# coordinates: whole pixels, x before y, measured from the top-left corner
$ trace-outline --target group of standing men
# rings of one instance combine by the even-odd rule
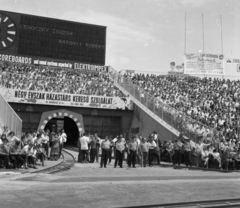
[[[84,134],[79,138],[78,143],[79,153],[78,162],[85,163],[89,163],[87,162],[94,163],[96,159],[97,163],[98,161],[100,151],[101,153],[100,169],[101,167],[107,168],[107,162],[111,163],[112,156],[114,155],[115,160],[114,167],[115,168],[118,166],[123,169],[123,161],[125,157],[129,168],[131,167],[135,168],[137,163],[146,168],[148,161],[150,168],[154,160],[156,160],[157,164],[160,165],[160,151],[161,143],[155,130],[149,137],[148,139],[140,136],[135,135],[130,139],[126,141],[121,134],[113,139],[112,136],[105,136],[104,140],[100,139],[97,134],[92,135],[88,134]]]

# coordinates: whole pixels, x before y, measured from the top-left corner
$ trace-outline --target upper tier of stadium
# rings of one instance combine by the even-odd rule
[[[116,87],[110,79],[108,73],[104,72],[91,71],[79,70],[74,70],[63,68],[44,67],[40,66],[15,64],[12,64],[6,67],[2,65],[0,68],[0,87],[22,90],[42,91],[62,93],[78,94],[85,95],[105,96],[110,97],[125,97],[123,93]]]
[[[128,80],[136,85],[142,90],[143,94],[147,93],[155,97],[155,105],[164,104],[174,109],[178,112],[183,112],[185,116],[192,118],[193,121],[197,121],[205,125],[222,133],[226,139],[238,138],[239,130],[238,126],[240,111],[239,103],[240,85],[240,81],[232,81],[223,79],[211,78],[186,77],[174,76],[165,76],[137,74],[125,74],[125,80]],[[188,125],[188,130],[197,134],[202,134],[202,128],[195,122],[191,122],[186,125]]]
[[[181,115],[177,112],[180,112],[192,121],[186,123],[186,119],[182,120],[186,129],[191,132],[197,135],[208,134],[212,128],[221,133],[226,139],[237,138],[239,133],[238,125],[240,110],[239,103],[240,85],[240,81],[233,81],[222,79],[202,78],[187,76],[187,77],[159,75],[130,74],[124,73],[124,80],[134,84],[138,87],[141,92],[146,93],[155,97],[154,105],[159,106],[161,103],[176,111],[170,110],[171,114],[175,114],[174,119],[175,123]],[[0,86],[6,88],[25,90],[41,91],[65,93],[114,97],[126,97],[114,84],[109,73],[105,72],[90,71],[84,70],[77,70],[29,65],[13,64],[6,66],[2,63],[0,70]]]

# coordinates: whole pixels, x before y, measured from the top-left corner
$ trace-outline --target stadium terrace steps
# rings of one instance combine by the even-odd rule
[[[122,87],[114,78],[110,76],[113,81],[114,79],[114,82],[115,86],[119,88],[125,95],[130,96],[130,97],[135,104],[137,105],[145,112],[151,117],[164,127],[176,136],[178,136],[180,132],[174,128],[158,116],[144,105],[132,94]]]

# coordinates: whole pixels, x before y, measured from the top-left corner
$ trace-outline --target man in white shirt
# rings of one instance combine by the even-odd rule
[[[78,146],[80,146],[80,152],[79,152],[81,160],[80,158],[80,162],[86,162],[84,163],[88,162],[88,145],[90,142],[89,138],[85,132],[82,137],[79,138]]]
[[[153,159],[154,151],[155,147],[157,146],[155,142],[154,141],[152,136],[151,135],[148,142],[149,148],[149,159],[148,157],[149,163],[149,167],[153,166],[152,165],[153,160],[154,158]]]
[[[60,145],[59,152],[60,150],[59,154],[61,157],[61,153],[63,148],[64,143],[67,141],[67,136],[65,132],[64,133],[64,129],[61,130],[60,143]]]
[[[46,155],[48,159],[49,155],[48,157],[49,153],[49,135],[48,137],[49,133],[49,130],[47,129],[45,133],[43,129],[41,132],[41,135],[42,145],[45,151],[45,155]]]
[[[96,160],[98,163],[99,159],[99,154],[100,146],[103,140],[100,138],[99,138],[97,133],[95,133],[94,136],[97,141],[96,148],[97,149],[96,156]]]

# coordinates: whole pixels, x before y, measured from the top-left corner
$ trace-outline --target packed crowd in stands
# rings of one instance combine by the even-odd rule
[[[202,78],[186,76],[185,77],[171,76],[161,76],[153,75],[135,74],[132,76],[126,74],[124,77],[130,80],[139,87],[139,89],[155,97],[155,104],[157,107],[165,104],[173,109],[168,110],[179,115],[176,116],[184,117],[185,129],[198,135],[208,134],[213,129],[219,132],[217,136],[228,141],[231,140],[239,140],[240,101],[240,80],[235,81],[213,78]],[[196,122],[190,122],[192,121],[198,121]]]
[[[125,167],[129,168],[144,167],[156,165],[160,165],[162,161],[173,163],[173,168],[178,168],[184,163],[186,167],[196,166],[198,168],[213,168],[229,170],[239,170],[240,158],[240,147],[238,142],[227,141],[223,141],[218,144],[214,144],[209,141],[202,138],[196,143],[181,133],[177,139],[173,142],[171,140],[162,142],[158,136],[157,132],[154,131],[148,138],[136,135],[133,136],[129,139],[125,139],[122,134],[114,138],[111,136],[107,136],[103,139],[100,139],[97,134],[92,135],[86,134],[79,138],[78,143],[79,153],[78,162],[83,163],[89,163],[100,162],[100,168],[107,168],[107,165],[111,163],[112,156],[114,155],[115,160],[113,166],[115,168],[117,167],[124,168],[123,160],[127,161]],[[101,160],[99,160],[99,153],[101,150]]]
[[[0,87],[22,90],[43,91],[61,93],[65,93],[87,95],[103,96],[114,97],[125,97],[123,93],[119,89],[115,87],[114,83],[110,79],[108,73],[103,71],[81,70],[77,70],[62,68],[58,68],[29,65],[12,65],[6,66],[0,66]]]
[[[7,126],[4,127],[2,134],[0,137],[0,167],[7,169],[25,169],[32,168],[37,169],[36,165],[40,165],[44,166],[44,161],[48,159],[49,160],[57,160],[60,158],[63,145],[66,141],[67,137],[63,129],[59,132],[50,132],[49,130],[36,132],[30,131],[32,132],[24,133],[19,139],[14,132],[9,130]],[[40,161],[40,164],[37,162]]]

